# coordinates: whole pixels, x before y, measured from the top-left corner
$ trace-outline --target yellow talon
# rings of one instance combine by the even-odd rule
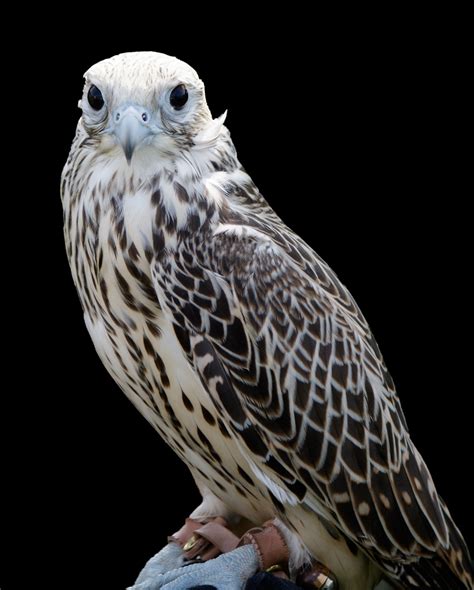
[[[198,541],[198,537],[196,535],[192,535],[191,537],[186,543],[183,547],[183,551],[186,552],[190,550],[195,546]]]

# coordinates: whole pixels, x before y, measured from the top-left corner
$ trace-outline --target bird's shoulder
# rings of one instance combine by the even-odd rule
[[[285,302],[296,308],[311,301],[318,302],[320,312],[349,324],[363,337],[372,338],[368,324],[349,291],[330,267],[304,240],[288,227],[274,211],[252,183],[237,186],[233,185],[224,187],[226,200],[213,222],[200,227],[198,231],[188,233],[181,245],[183,255],[195,265],[219,275],[232,284],[242,303],[249,297],[253,290],[256,297],[263,296],[267,302],[281,305]],[[381,355],[377,347],[377,355]]]

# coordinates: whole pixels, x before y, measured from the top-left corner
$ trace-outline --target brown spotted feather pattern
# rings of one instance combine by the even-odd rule
[[[94,113],[86,106],[64,171],[62,187],[67,253],[89,331],[102,361],[121,388],[189,467],[201,489],[232,511],[258,523],[275,515],[305,544],[315,558],[323,556],[336,571],[342,590],[365,589],[363,563],[375,564],[378,578],[382,573],[402,589],[471,589],[473,577],[468,550],[410,437],[395,388],[373,335],[352,297],[326,263],[274,213],[239,163],[227,129],[212,119],[205,103],[203,85],[189,66],[161,54],[142,53],[121,55],[96,65],[86,75],[85,95],[91,82],[101,87],[105,100],[104,112]],[[114,134],[122,104],[142,105],[156,126],[139,131],[151,135],[128,164]],[[171,87],[186,82],[191,98],[182,115],[166,106]],[[339,563],[362,563],[356,583]]]

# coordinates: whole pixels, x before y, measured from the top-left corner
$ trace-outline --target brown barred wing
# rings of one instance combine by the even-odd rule
[[[347,291],[315,256],[301,265],[267,235],[240,230],[227,230],[201,240],[189,241],[186,248],[157,266],[155,277],[175,323],[177,335],[233,435],[248,449],[249,462],[258,468],[277,502],[302,502],[316,510],[396,578],[400,576],[404,565],[449,548],[449,535],[445,514],[426,466],[410,440],[394,387],[373,337]]]

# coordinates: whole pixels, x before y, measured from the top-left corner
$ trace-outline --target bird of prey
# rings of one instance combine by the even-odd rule
[[[222,516],[228,519],[240,517],[257,524],[275,517],[288,544],[294,566],[315,558],[334,572],[341,590],[366,590],[383,577],[402,589],[473,589],[473,574],[468,549],[410,436],[395,388],[370,328],[347,289],[323,260],[276,215],[240,163],[222,116],[213,120],[207,105],[203,82],[188,64],[158,52],[137,52],[118,55],[95,64],[86,72],[81,107],[82,113],[62,177],[65,240],[73,278],[83,308],[86,325],[101,360],[120,388],[189,468],[204,499],[192,517]]]

